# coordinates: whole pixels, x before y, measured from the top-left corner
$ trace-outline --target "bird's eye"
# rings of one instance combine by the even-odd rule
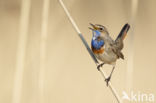
[[[103,30],[103,28],[100,28],[98,29]]]

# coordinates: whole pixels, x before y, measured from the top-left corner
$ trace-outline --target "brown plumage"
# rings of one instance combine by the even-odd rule
[[[126,36],[128,31],[130,27],[130,25],[129,24],[125,24],[121,31],[117,37],[116,40],[113,40],[110,36],[107,30],[103,25],[97,24],[92,24],[90,25],[94,28],[89,28],[93,31],[92,46],[91,44],[92,50],[94,54],[99,60],[103,62],[102,64],[98,65],[97,69],[98,68],[99,70],[99,66],[102,66],[104,64],[108,64],[113,65],[113,67],[112,71],[110,75],[106,80],[108,86],[108,83],[111,77],[113,71],[115,67],[116,61],[116,60],[120,58],[123,59],[124,59],[124,56],[122,52],[120,51],[122,50],[124,45],[123,46],[123,41]],[[100,44],[103,43],[102,45]]]

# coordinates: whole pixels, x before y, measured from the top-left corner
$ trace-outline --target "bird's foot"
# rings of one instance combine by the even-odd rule
[[[105,79],[106,83],[107,87],[108,85],[108,84],[111,78],[111,76],[109,76],[109,77]]]
[[[101,67],[105,64],[103,63],[102,63],[97,66],[98,72],[100,70],[100,66]]]

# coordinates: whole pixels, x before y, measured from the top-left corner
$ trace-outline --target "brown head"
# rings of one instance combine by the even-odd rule
[[[90,23],[90,24],[92,27],[93,28],[89,27],[89,29],[93,30],[97,30],[103,34],[105,34],[109,35],[109,34],[106,27],[102,25],[98,24],[94,24]]]

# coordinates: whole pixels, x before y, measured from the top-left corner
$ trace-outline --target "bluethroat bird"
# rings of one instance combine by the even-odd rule
[[[108,64],[113,66],[112,70],[108,78],[105,79],[105,80],[107,84],[108,87],[108,82],[110,81],[112,74],[115,68],[116,60],[120,58],[123,59],[124,59],[124,56],[122,52],[121,51],[123,48],[123,41],[130,27],[130,25],[129,24],[125,24],[122,29],[118,36],[117,36],[116,40],[113,40],[110,36],[105,26],[98,24],[94,24],[90,23],[91,27],[88,28],[91,29],[93,34],[91,43],[91,47],[92,51],[97,59],[101,61],[102,63],[97,66],[98,71],[104,64]]]

